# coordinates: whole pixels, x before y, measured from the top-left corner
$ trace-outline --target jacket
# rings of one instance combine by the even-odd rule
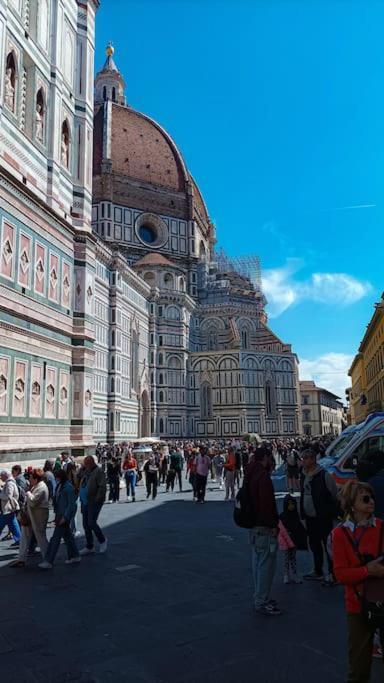
[[[49,491],[47,485],[44,481],[41,481],[29,491],[26,492],[26,496],[27,504],[28,508],[49,508]]]
[[[53,504],[56,517],[59,519],[64,517],[68,523],[73,519],[76,513],[77,506],[76,503],[76,494],[72,485],[68,480],[62,485],[58,484],[55,493]]]
[[[272,481],[269,472],[258,462],[251,462],[247,469],[245,477],[245,485],[249,487],[249,495],[254,513],[255,522],[255,526],[263,526],[271,528],[277,528],[279,521],[274,491]]]
[[[362,564],[352,545],[346,537],[342,527],[344,527],[358,545],[358,550],[361,555],[369,555],[373,558],[378,557],[379,544],[381,528],[383,522],[377,518],[373,518],[372,523],[366,528],[353,526],[349,520],[342,525],[335,528],[332,533],[333,565],[334,574],[337,580],[345,586],[345,603],[347,613],[355,614],[361,612],[361,603],[356,593],[362,593],[364,582],[368,576],[368,572],[367,567]]]
[[[0,492],[1,510],[2,514],[7,514],[18,511],[20,509],[19,502],[19,491],[16,483],[13,477],[9,477]]]
[[[84,478],[87,478],[87,494],[88,502],[101,504],[104,503],[106,496],[106,478],[104,472],[99,466],[95,466],[90,472],[84,469],[80,474],[80,480],[79,489],[81,488]]]
[[[319,466],[315,472],[309,476],[302,472],[301,480],[300,516],[303,520],[306,516],[313,517],[324,519],[333,519],[337,517],[338,506],[337,499],[337,487],[331,475]],[[309,502],[313,505],[315,515],[307,514],[305,506],[308,487],[310,490]]]

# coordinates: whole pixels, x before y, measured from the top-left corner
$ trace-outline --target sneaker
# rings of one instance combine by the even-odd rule
[[[47,561],[43,561],[37,566],[41,569],[45,570],[52,569],[53,565]]]
[[[99,545],[99,553],[103,554],[104,553],[106,552],[108,543],[107,539],[105,539],[105,541]]]
[[[65,564],[75,564],[81,562],[81,558],[80,556],[76,556],[69,559],[65,560]]]
[[[302,584],[303,582],[302,578],[296,574],[292,577],[292,579],[293,583],[298,584]]]
[[[309,573],[305,575],[304,574],[304,579],[306,580],[319,581],[323,581],[325,576],[317,574],[315,571],[313,571]]]
[[[260,614],[267,616],[278,616],[282,615],[282,611],[276,606],[278,605],[273,604],[269,602],[264,605],[258,608],[255,608],[255,613]]]
[[[332,574],[328,574],[324,576],[324,581],[323,579],[322,585],[326,587],[332,587],[336,585],[337,585],[337,583],[334,579],[333,575]]]
[[[286,585],[290,583],[290,578],[288,574],[285,574],[283,579],[283,583]]]
[[[76,538],[81,536],[81,532],[77,530],[74,534],[75,539]]]
[[[95,548],[93,547],[91,548],[85,547],[79,551],[79,555],[83,556],[85,555],[94,554],[95,552]]]
[[[18,541],[13,542],[9,547],[12,548],[19,548],[20,542]]]

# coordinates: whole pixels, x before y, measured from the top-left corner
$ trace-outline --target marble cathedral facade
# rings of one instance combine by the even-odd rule
[[[46,457],[66,448],[78,455],[91,450],[98,441],[128,441],[147,434],[174,437],[236,436],[246,431],[288,435],[300,432],[296,356],[267,328],[263,294],[257,286],[233,270],[226,273],[217,266],[214,253],[215,231],[201,194],[173,140],[159,124],[125,104],[125,83],[113,60],[113,49],[109,47],[105,64],[96,77],[94,99],[94,25],[99,0],[0,0],[0,461]]]

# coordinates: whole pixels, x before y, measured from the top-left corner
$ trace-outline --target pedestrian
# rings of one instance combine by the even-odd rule
[[[152,492],[152,499],[154,500],[157,495],[158,473],[159,466],[156,462],[155,456],[152,453],[149,458],[145,464],[143,469],[145,473],[146,481],[146,486],[147,494],[146,498],[148,499]]]
[[[291,448],[288,452],[286,456],[287,482],[287,487],[289,492],[292,493],[295,491],[299,490],[299,468],[300,458],[298,453],[295,448]]]
[[[332,559],[327,546],[328,537],[332,530],[338,509],[337,487],[332,475],[324,470],[317,462],[317,453],[311,448],[302,452],[303,469],[301,479],[300,515],[306,525],[310,548],[312,552],[314,564],[314,569],[303,577],[307,580],[322,581],[324,585],[332,586],[334,582],[332,570]],[[324,556],[327,564],[325,576],[324,573]]]
[[[196,497],[198,503],[204,503],[205,501],[206,488],[207,480],[211,464],[211,460],[205,451],[198,453],[195,460],[196,468]]]
[[[381,560],[384,548],[383,522],[375,516],[375,504],[372,487],[367,483],[356,481],[350,481],[343,488],[340,495],[342,507],[345,514],[344,523],[333,530],[332,539],[334,570],[336,579],[345,586],[345,599],[348,627],[348,656],[349,662],[348,683],[369,683],[371,676],[372,657],[375,626],[370,624],[369,617],[365,610],[362,598],[365,587],[370,579],[377,578],[384,582],[384,566]],[[384,647],[384,625],[380,630],[381,647]]]
[[[284,583],[303,583],[297,572],[297,550],[307,550],[308,546],[307,541],[307,533],[300,519],[295,498],[288,494],[284,499],[283,504],[283,511],[280,515],[279,532],[278,540],[280,549],[284,551]]]
[[[56,484],[56,480],[53,472],[54,468],[54,463],[50,460],[46,459],[43,469],[45,473],[45,480],[48,488],[49,494],[49,500],[53,500]]]
[[[186,473],[186,478],[188,477],[189,482],[192,488],[193,496],[193,500],[196,501],[196,467],[195,456],[192,454],[188,457]]]
[[[233,447],[229,447],[226,456],[224,466],[225,493],[225,500],[234,500],[235,496],[235,475],[237,462],[235,453]]]
[[[225,461],[225,457],[222,453],[218,452],[214,456],[212,461],[215,479],[219,484],[220,491],[223,487],[223,470]]]
[[[166,478],[166,492],[168,493],[171,488],[172,492],[174,489],[175,480],[176,476],[176,471],[172,468],[174,467],[169,467]]]
[[[76,494],[72,485],[68,480],[67,473],[65,469],[60,469],[55,473],[56,481],[55,495],[53,501],[55,516],[55,528],[52,536],[49,542],[44,561],[38,565],[40,569],[48,570],[52,569],[54,561],[60,546],[61,540],[63,539],[67,549],[67,557],[66,564],[77,564],[81,560],[74,536],[71,527],[71,522],[76,512]]]
[[[252,553],[252,567],[254,586],[254,603],[256,613],[268,616],[278,616],[282,614],[275,601],[271,600],[270,596],[272,584],[276,569],[278,542],[279,520],[272,481],[270,474],[273,467],[272,455],[266,446],[262,444],[256,448],[246,471],[243,486],[247,492],[254,517],[254,525],[250,532],[250,541]]]
[[[173,469],[178,480],[179,486],[179,491],[182,492],[182,479],[183,459],[179,450],[177,449],[173,449],[170,454],[169,463],[169,467]]]
[[[168,467],[168,457],[165,453],[161,453],[160,455],[159,470],[159,484],[163,484],[166,483]]]
[[[17,513],[20,509],[19,502],[19,490],[15,480],[12,475],[8,470],[2,470],[0,473],[0,479],[2,483],[2,487],[0,491],[1,512],[0,515],[0,535],[6,525],[8,527],[9,531],[12,535],[13,542],[10,547],[18,547],[21,536],[21,532],[17,517]]]
[[[26,491],[25,496],[25,502],[21,506],[19,517],[21,528],[21,537],[18,558],[8,565],[17,568],[24,567],[26,563],[30,548],[32,543],[38,545],[44,561],[48,545],[46,532],[49,514],[49,491],[46,483],[44,470],[39,468],[34,468],[30,476],[30,490]]]
[[[86,546],[80,551],[80,555],[87,555],[95,552],[94,541],[94,535],[99,543],[99,553],[105,553],[107,549],[107,540],[97,522],[98,518],[106,497],[106,478],[102,469],[97,465],[93,456],[86,456],[84,460],[84,466],[79,475],[79,494],[81,505],[84,532],[86,539]]]
[[[135,490],[137,478],[138,470],[137,461],[133,456],[131,451],[128,451],[124,458],[122,469],[123,469],[124,476],[126,487],[126,493],[127,501],[135,502]]]
[[[66,470],[67,476],[69,482],[73,487],[77,501],[79,494],[79,474],[78,467],[74,461],[68,463]],[[71,529],[73,534],[75,538],[80,536],[82,534],[78,528],[78,507],[76,504],[76,511],[71,521]]]
[[[119,501],[120,493],[120,478],[122,473],[120,463],[116,456],[112,456],[107,463],[107,476],[109,488],[109,502],[114,503]]]

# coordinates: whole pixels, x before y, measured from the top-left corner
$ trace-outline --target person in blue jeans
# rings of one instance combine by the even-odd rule
[[[107,549],[107,541],[97,521],[99,515],[106,498],[106,478],[102,469],[97,465],[93,456],[87,456],[84,460],[84,467],[80,475],[79,497],[80,497],[84,531],[86,539],[86,547],[80,551],[80,555],[88,555],[95,552],[94,543],[94,535],[99,543],[99,553],[105,553]]]
[[[267,446],[261,445],[254,452],[253,457],[247,468],[244,481],[244,485],[247,490],[252,509],[254,525],[250,532],[250,538],[252,557],[252,568],[254,584],[254,601],[255,611],[266,616],[278,616],[282,613],[270,596],[272,584],[276,569],[278,542],[278,528],[279,520],[274,491],[270,474],[273,468],[273,458]]]
[[[53,503],[55,514],[55,529],[49,543],[44,561],[37,566],[42,569],[52,569],[54,561],[63,538],[67,549],[67,556],[66,564],[75,564],[81,561],[71,526],[72,521],[76,513],[77,506],[76,501],[76,493],[73,486],[68,480],[67,471],[62,469],[55,472],[56,486]]]
[[[13,537],[13,545],[18,546],[21,536],[21,531],[16,514],[19,509],[19,491],[16,482],[11,473],[7,470],[2,470],[0,473],[0,478],[3,485],[0,490],[0,501],[1,505],[0,522],[0,535],[6,525]]]

